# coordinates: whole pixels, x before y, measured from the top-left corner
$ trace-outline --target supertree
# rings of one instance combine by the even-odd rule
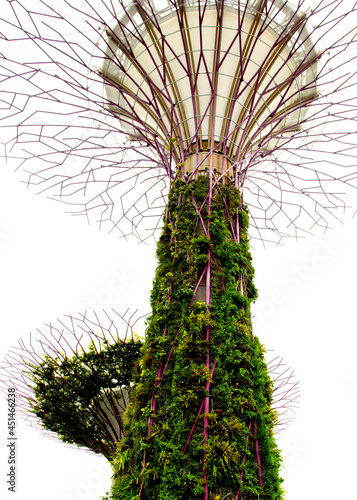
[[[115,313],[114,318],[105,313],[92,315],[87,314],[76,317],[67,317],[46,326],[45,330],[37,331],[35,336],[31,334],[27,344],[22,340],[18,341],[18,346],[11,351],[2,367],[3,379],[8,387],[16,386],[17,392],[17,405],[30,425],[41,423],[44,434],[52,438],[60,437],[62,441],[86,448],[111,460],[115,452],[115,443],[123,438],[123,415],[126,408],[133,367],[140,354],[141,341],[135,335],[133,328],[137,320],[127,314],[122,317]],[[290,384],[283,373],[281,384]]]
[[[150,2],[85,4],[73,7],[66,2],[51,5],[41,2],[35,8],[12,2],[4,28],[4,38],[32,43],[13,59],[7,55],[3,79],[8,110],[5,125],[17,131],[5,141],[5,149],[29,173],[28,182],[77,207],[77,212],[126,237],[132,233],[143,242],[161,226],[161,214],[164,209],[163,227],[157,250],[158,266],[151,298],[152,308],[141,358],[135,370],[124,434],[114,464],[113,498],[282,498],[279,474],[280,457],[272,435],[277,416],[272,409],[272,384],[258,339],[253,335],[249,304],[256,299],[248,235],[254,240],[279,242],[286,237],[299,238],[314,227],[326,229],[338,210],[346,206],[339,186],[353,186],[355,175],[354,145],[355,75],[345,71],[346,51],[355,40],[354,8],[341,1],[319,2],[309,9],[304,2],[258,1],[249,2]],[[69,158],[82,160],[67,172]]]

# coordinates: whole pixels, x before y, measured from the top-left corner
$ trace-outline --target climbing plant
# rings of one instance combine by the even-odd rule
[[[273,430],[277,417],[271,406],[273,389],[264,358],[264,348],[252,333],[250,305],[257,298],[247,232],[249,223],[248,214],[237,189],[230,184],[218,185],[212,190],[209,178],[202,175],[190,183],[183,177],[175,181],[171,189],[162,232],[157,249],[158,265],[151,296],[152,314],[148,321],[146,339],[139,362],[134,371],[134,382],[129,405],[126,410],[125,437],[119,444],[114,463],[114,479],[110,496],[112,500],[126,499],[189,500],[208,499],[277,500],[283,498],[279,469],[281,460],[274,438]]]

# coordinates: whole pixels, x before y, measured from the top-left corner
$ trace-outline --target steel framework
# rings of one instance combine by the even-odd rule
[[[156,78],[164,85],[175,77],[170,72],[170,65],[140,90],[142,97],[133,109],[133,96],[140,91],[135,76],[127,76],[133,84],[128,95],[127,83],[117,84],[109,74],[113,63],[108,61],[108,53],[116,53],[115,31],[121,24],[122,50],[134,40],[141,48],[157,55],[157,41],[141,39],[140,26],[146,23],[140,17],[141,5],[134,3],[130,9],[120,2],[117,8],[103,0],[92,7],[88,1],[74,8],[65,1],[54,0],[50,2],[8,2],[2,24],[3,56],[2,72],[3,132],[4,154],[28,174],[27,182],[73,208],[72,212],[124,237],[133,234],[143,242],[159,229],[168,187],[176,174],[175,165],[209,137],[201,133],[199,115],[187,122],[184,116],[198,105],[193,97],[183,106],[172,84],[168,94],[161,88],[156,88]],[[345,205],[342,194],[355,179],[354,140],[354,77],[355,9],[341,1],[317,2],[311,9],[305,0],[290,8],[287,2],[237,2],[243,19],[263,18],[261,24],[253,23],[251,36],[244,49],[249,55],[259,42],[259,32],[279,30],[271,51],[278,69],[284,66],[282,54],[292,61],[292,75],[283,83],[275,82],[273,72],[260,80],[260,64],[235,65],[248,74],[245,82],[239,75],[229,76],[235,85],[226,114],[218,119],[224,134],[215,137],[209,147],[221,154],[226,153],[230,168],[249,208],[251,220],[250,238],[279,243],[286,237],[300,238],[320,226],[324,231]],[[191,91],[205,78],[205,85],[213,86],[211,62],[202,50],[194,61],[182,63],[183,55],[176,55]],[[230,117],[235,99],[242,95],[243,99],[241,114],[235,125]],[[201,112],[207,128],[214,104],[208,100]],[[164,11],[181,13],[175,2],[163,2]],[[145,6],[153,24],[158,14],[154,4]],[[152,130],[152,113],[164,117]],[[190,63],[200,67],[199,79],[189,80],[195,69]],[[257,109],[263,123],[254,127],[253,117]],[[231,43],[244,43],[236,30]],[[118,73],[123,70],[119,56],[115,55]],[[167,124],[171,114],[177,118],[170,129]],[[166,41],[163,50],[175,57]],[[266,67],[271,66],[268,50],[265,60]],[[216,2],[207,2],[211,14]],[[109,93],[103,96],[103,78]],[[146,112],[151,117],[147,125],[143,117]],[[291,88],[293,80],[299,82],[295,91]],[[220,2],[216,16],[227,2]],[[239,145],[240,157],[231,144]],[[224,63],[225,54],[222,48],[221,57]],[[272,117],[265,117],[268,108]]]

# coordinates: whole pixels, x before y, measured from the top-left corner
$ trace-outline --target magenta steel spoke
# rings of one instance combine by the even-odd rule
[[[258,475],[259,483],[263,488],[262,469],[262,465],[259,448],[259,443],[257,437],[257,424],[255,420],[253,423],[253,430],[255,442],[255,450],[258,467]]]
[[[248,447],[249,443],[250,433],[252,425],[252,424],[250,421],[248,428],[247,436],[246,441],[246,446],[245,451],[247,452]],[[244,468],[246,460],[246,452],[245,454],[242,461],[242,469],[240,477],[241,482],[242,481],[244,476]],[[235,499],[235,500],[239,500],[239,497],[241,485],[239,485]]]

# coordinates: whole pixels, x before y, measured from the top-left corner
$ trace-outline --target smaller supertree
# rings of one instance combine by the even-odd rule
[[[19,397],[19,405],[25,418],[31,422],[40,423],[41,428],[56,434],[64,442],[87,448],[92,452],[101,454],[111,461],[116,450],[116,443],[123,438],[123,417],[128,401],[133,368],[140,355],[142,341],[134,334],[130,320],[126,321],[125,316],[120,318],[126,325],[125,335],[120,337],[111,317],[105,314],[100,319],[97,314],[91,319],[86,315],[77,318],[66,317],[55,325],[46,325],[48,330],[40,332],[35,344],[31,337],[28,346],[21,340],[18,347],[14,348],[7,357],[3,369],[3,384],[17,386]]]

